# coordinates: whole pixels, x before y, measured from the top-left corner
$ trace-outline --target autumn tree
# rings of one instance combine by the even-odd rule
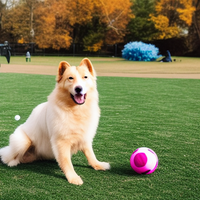
[[[6,6],[6,12],[4,13],[3,24],[4,24],[2,32],[4,32],[4,34],[9,42],[20,42],[22,43],[27,42],[31,42],[31,37],[32,39],[31,32],[31,22],[33,25],[33,18],[31,18],[30,3],[31,2],[36,4],[38,2],[35,0],[8,0]]]
[[[0,42],[3,42],[4,40],[5,33],[4,28],[4,20],[6,17],[6,12],[7,8],[8,0],[5,1],[1,0],[0,1]]]
[[[7,17],[6,16],[6,14],[7,10],[16,4],[16,1],[14,0],[10,1],[12,0],[0,0],[0,30],[2,33],[3,27],[3,18]]]
[[[131,12],[130,8],[131,4],[129,0],[113,0],[109,1],[103,0],[66,0],[68,1],[60,0],[46,0],[37,10],[35,14],[35,25],[37,28],[35,38],[36,43],[41,47],[46,48],[51,47],[55,49],[64,48],[68,48],[72,42],[75,43],[83,43],[86,50],[95,51],[100,49],[104,42],[112,44],[123,40],[124,35],[126,30],[126,26],[131,16]]]
[[[6,14],[6,18],[4,18],[4,31],[9,35],[9,39],[7,39],[11,42],[18,42],[18,38],[19,39],[23,37],[28,41],[29,29],[29,25],[28,27],[29,20],[25,17],[23,17],[28,15],[28,11],[26,7],[20,6],[18,5],[16,6],[10,10],[7,10]],[[19,11],[20,8],[20,13]]]
[[[6,4],[1,1],[0,2],[0,31],[2,31],[3,27],[3,22],[2,21],[3,15],[5,8]]]
[[[154,22],[155,26],[155,27],[159,32],[153,37],[156,39],[164,39],[181,36],[179,35],[183,33],[184,33],[192,23],[192,18],[193,14],[195,11],[192,0],[157,0],[155,8],[156,14],[151,14],[150,17],[153,22]]]
[[[132,3],[128,0],[112,0],[108,1],[104,0],[94,0],[94,10],[92,14],[92,20],[88,23],[88,27],[89,27],[87,35],[86,33],[83,39],[83,42],[87,50],[95,51],[99,50],[104,43],[110,44],[114,44],[119,42],[123,42],[123,40],[127,30],[127,25],[130,20],[130,19],[134,17],[131,11],[131,7]]]
[[[193,14],[193,26],[198,38],[199,38],[200,41],[200,0],[193,0],[193,5],[195,9],[195,12]]]
[[[34,23],[35,29],[35,39],[36,45],[37,43],[40,48],[55,48],[53,49],[68,48],[70,44],[69,30],[68,32],[67,28],[67,23],[64,19],[64,15],[69,12],[65,5],[57,4],[59,3],[55,0],[51,0],[53,1],[47,1],[43,2],[39,5],[37,10],[36,10],[34,15],[35,17],[35,25]]]
[[[109,0],[111,1],[103,0],[16,0],[15,4],[10,4],[13,6],[6,11],[6,16],[4,19],[4,29],[7,34],[7,38],[12,38],[10,42],[22,42],[20,43],[34,42],[41,48],[51,48],[59,50],[61,48],[68,48],[73,43],[82,43],[85,47],[86,50],[93,51],[98,51],[104,43],[113,44],[117,42],[122,42],[126,32],[126,28],[129,21],[133,16],[130,8],[131,4],[130,0]],[[1,8],[3,4],[1,4],[0,11],[2,10]]]
[[[190,48],[191,53],[192,51],[196,51],[196,53],[200,54],[200,49],[199,51],[200,47],[200,0],[193,0],[193,5],[195,8],[195,12],[193,14],[192,24],[189,29],[188,40],[188,45]]]
[[[104,0],[100,0],[101,4],[100,3],[101,12],[99,13],[100,15],[100,21],[105,24],[107,29],[106,38],[106,42],[112,44],[116,43],[117,42],[122,42],[122,40],[126,32],[127,25],[131,18],[134,18],[134,15],[132,14],[131,7],[132,3],[128,0],[109,0],[111,1]]]

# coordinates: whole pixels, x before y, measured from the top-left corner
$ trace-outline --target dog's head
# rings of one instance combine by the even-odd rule
[[[56,77],[57,85],[66,92],[75,103],[79,105],[84,104],[88,94],[87,94],[90,90],[94,89],[95,91],[96,87],[96,74],[92,65],[92,64],[89,59],[86,58],[81,61],[80,65],[76,67],[74,66],[70,66],[70,64],[64,61],[60,62],[58,70],[57,79]]]

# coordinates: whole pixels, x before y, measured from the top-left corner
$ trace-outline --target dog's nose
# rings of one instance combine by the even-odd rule
[[[77,92],[78,94],[81,93],[82,89],[82,87],[80,86],[79,86],[75,87],[76,94]]]

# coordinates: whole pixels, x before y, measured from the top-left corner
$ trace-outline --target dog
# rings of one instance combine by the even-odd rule
[[[48,98],[48,102],[42,103],[35,107],[25,123],[19,126],[9,138],[9,145],[0,149],[0,155],[2,162],[11,167],[16,166],[21,163],[30,163],[36,160],[55,159],[64,173],[69,183],[82,186],[83,182],[80,176],[78,176],[73,167],[70,157],[78,151],[82,151],[85,155],[89,164],[96,170],[110,170],[110,164],[105,162],[98,161],[93,150],[92,143],[98,126],[100,114],[98,93],[96,83],[96,73],[90,60],[86,58],[81,61],[80,66],[70,66],[70,64],[64,61],[60,62],[56,79],[56,86]]]

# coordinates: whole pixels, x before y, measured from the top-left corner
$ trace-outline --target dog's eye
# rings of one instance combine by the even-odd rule
[[[70,80],[71,80],[75,79],[72,77],[67,78]]]
[[[85,79],[89,78],[87,77],[89,76],[84,76]]]

